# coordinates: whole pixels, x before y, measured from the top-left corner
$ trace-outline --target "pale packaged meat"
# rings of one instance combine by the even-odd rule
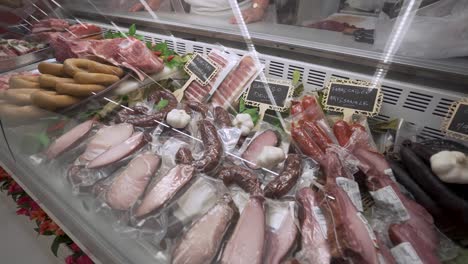
[[[241,59],[236,67],[230,72],[219,86],[211,99],[212,103],[216,106],[221,106],[226,109],[232,107],[232,104],[240,95],[247,87],[258,75],[261,72],[262,68],[261,66],[257,64],[254,54],[245,54]]]
[[[91,129],[92,129],[94,122],[93,120],[88,120],[76,126],[69,131],[58,138],[49,146],[45,153],[48,159],[52,159],[56,157],[69,148],[78,141],[88,134]]]
[[[294,206],[292,202],[285,203],[287,204],[277,205],[269,204],[267,208],[267,221],[266,240],[263,263],[266,264],[281,264],[293,247],[298,234],[298,230],[295,223],[294,210]]]
[[[226,194],[222,199],[215,204],[210,210],[194,223],[192,225],[182,237],[174,249],[172,263],[177,264],[199,264],[210,263],[215,257],[221,245],[224,236],[230,225],[234,222],[234,218],[238,215],[238,211],[231,198]]]
[[[263,250],[265,241],[265,218],[263,204],[263,198],[257,197],[251,197],[241,214],[238,222],[224,250],[221,261],[222,264],[243,264],[247,263],[252,264],[258,264],[262,263]]]
[[[167,174],[162,176],[147,192],[144,197],[141,203],[138,207],[135,212],[135,216],[139,218],[159,209],[162,207],[174,197],[192,178],[194,170],[194,167],[189,165],[178,165],[170,170]]]
[[[105,195],[105,199],[111,208],[119,210],[127,210],[134,204],[143,193],[151,178],[155,173],[160,163],[160,158],[154,154],[148,153],[139,155],[131,161],[127,166],[118,176],[113,179],[111,184],[107,190]]]

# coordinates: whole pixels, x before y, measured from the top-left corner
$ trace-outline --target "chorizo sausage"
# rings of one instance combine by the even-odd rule
[[[232,184],[236,184],[244,190],[252,195],[262,195],[262,191],[260,186],[260,182],[253,171],[247,169],[239,166],[233,166],[229,167],[224,167],[218,174],[218,178],[220,178],[227,187]]]
[[[223,152],[223,147],[218,135],[217,130],[211,122],[207,120],[201,120],[199,126],[199,128],[204,148],[204,154],[202,158],[198,160],[194,161],[193,166],[198,170],[204,172],[209,172],[215,169],[218,165],[221,160]]]
[[[185,106],[187,112],[190,113],[191,111],[192,110],[201,114],[203,118],[206,118],[206,116],[208,112],[208,107],[205,105],[197,101],[189,100],[190,101],[186,101]]]
[[[346,145],[351,137],[353,132],[352,132],[351,128],[347,122],[343,120],[340,120],[335,123],[333,127],[334,134],[338,141],[338,142],[342,147]]]
[[[179,164],[191,164],[193,161],[194,160],[191,152],[190,149],[189,149],[185,147],[181,147],[176,154],[175,159],[176,163]]]
[[[178,102],[176,98],[171,93],[166,90],[157,90],[148,95],[148,100],[157,103],[162,99],[168,100],[167,106],[162,109],[158,112],[153,114],[147,114],[147,108],[140,106],[135,107],[132,109],[124,109],[117,113],[117,121],[122,123],[124,122],[132,124],[137,126],[144,127],[151,127],[156,126],[165,119],[168,112],[177,107]]]
[[[314,140],[315,142],[320,148],[323,152],[325,152],[329,145],[333,144],[332,140],[328,137],[328,136],[315,122],[311,121],[305,121],[303,125],[305,129]]]
[[[297,144],[298,148],[306,155],[312,158],[318,162],[321,162],[323,157],[324,153],[320,148],[314,141],[305,131],[302,127],[298,125],[294,125],[291,132],[293,138]]]
[[[276,178],[267,184],[264,190],[266,197],[273,198],[280,198],[289,192],[295,185],[298,179],[302,173],[302,164],[300,155],[296,154],[289,154],[285,162],[283,170],[280,173]]]

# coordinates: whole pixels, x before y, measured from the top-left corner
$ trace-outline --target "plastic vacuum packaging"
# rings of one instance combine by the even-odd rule
[[[264,198],[260,196],[250,196],[249,200],[241,212],[240,217],[232,233],[225,246],[219,261],[221,263],[244,263],[261,264],[264,250],[265,238],[265,223]]]
[[[235,225],[238,215],[238,211],[232,199],[228,194],[226,194],[221,198],[199,218],[190,225],[181,237],[178,239],[172,252],[172,263],[183,264],[190,263],[197,264],[210,263],[217,255],[221,248],[224,237],[232,225]]]
[[[67,177],[70,182],[75,193],[88,192],[88,187],[90,187],[99,180],[107,177],[124,164],[139,150],[148,143],[148,135],[141,131],[135,131],[132,125],[124,123],[110,126],[105,126],[98,130],[94,136],[87,142],[84,152],[79,155],[68,169]]]
[[[296,223],[295,214],[294,212],[295,208],[294,201],[280,201],[266,200],[266,230],[264,250],[263,263],[276,264],[281,263],[289,257],[294,249],[299,232]]]
[[[252,137],[248,137],[238,151],[238,152],[243,160],[244,165],[254,170],[264,168],[269,170],[279,172],[279,165],[281,165],[286,158],[286,153],[288,153],[290,142],[290,137],[282,130],[277,128],[263,121],[258,130]]]
[[[211,96],[215,92],[226,77],[231,71],[235,67],[239,60],[238,56],[231,52],[225,49],[212,49],[208,54],[208,59],[215,63],[219,68],[217,73],[206,86],[200,85],[197,81],[193,81],[187,88],[185,92],[185,99],[203,102]]]
[[[215,106],[220,106],[226,109],[233,108],[234,102],[238,99],[241,94],[253,81],[261,72],[263,69],[263,65],[260,64],[257,56],[255,52],[251,52],[246,54],[240,59],[238,63],[231,71],[221,83],[218,88],[214,93],[210,100]]]
[[[219,106],[215,106],[210,109],[209,113],[210,117],[214,120],[214,124],[218,131],[218,135],[223,145],[224,152],[233,153],[237,145],[239,140],[242,134],[242,130],[232,125],[233,118],[229,112],[223,108]]]

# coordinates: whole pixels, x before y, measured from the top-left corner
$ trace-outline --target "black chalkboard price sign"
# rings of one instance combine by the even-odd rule
[[[362,81],[339,80],[337,81],[331,82],[326,90],[323,102],[326,110],[340,112],[350,111],[369,116],[377,115],[380,110],[380,108],[383,97],[380,88],[376,87],[370,88],[372,87],[370,83]]]
[[[452,107],[453,109],[451,117],[448,121],[445,128],[448,134],[457,138],[468,140],[468,100],[464,101],[458,102]]]
[[[190,61],[186,63],[184,67],[185,71],[190,74],[192,78],[193,78],[203,86],[206,86],[214,76],[215,76],[219,69],[219,67],[208,59],[198,54],[195,54]]]
[[[267,105],[269,110],[270,109],[278,111],[283,111],[287,110],[287,105],[288,99],[292,96],[293,88],[291,81],[287,80],[269,79],[269,78],[265,81],[259,80],[254,80],[246,92],[244,96],[246,104],[254,106]]]

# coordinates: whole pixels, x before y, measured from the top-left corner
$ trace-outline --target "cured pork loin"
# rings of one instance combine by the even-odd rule
[[[173,252],[172,264],[200,264],[211,263],[220,247],[224,236],[230,226],[238,215],[238,211],[231,198],[227,195],[219,201],[204,215],[193,224],[182,237]]]
[[[201,102],[206,98],[211,90],[219,84],[221,80],[217,79],[221,78],[227,74],[223,74],[223,71],[230,70],[228,66],[229,62],[227,57],[221,51],[213,50],[208,54],[208,58],[212,60],[216,64],[219,66],[219,70],[217,74],[213,77],[209,83],[205,86],[200,85],[197,81],[193,81],[188,87],[185,92],[185,98],[188,100],[192,100],[196,101]]]
[[[250,55],[245,55],[239,62],[237,66],[229,73],[220,85],[212,97],[212,101],[215,106],[221,106],[226,109],[230,107],[232,103],[236,100],[244,89],[257,75],[261,70],[256,63],[254,58]]]
[[[278,147],[281,143],[281,137],[278,132],[274,130],[268,129],[263,132],[257,136],[253,138],[246,150],[242,154],[242,158],[250,162],[245,164],[252,169],[258,169],[261,167],[257,165],[257,159],[260,154],[265,146],[271,146]]]
[[[143,193],[151,178],[155,173],[160,163],[160,158],[154,154],[148,153],[147,153],[136,156],[118,176],[114,178],[106,193],[105,198],[111,208],[119,210],[127,210],[134,204]]]
[[[88,120],[76,126],[69,131],[58,138],[49,146],[45,153],[48,159],[52,159],[56,157],[68,149],[81,139],[88,134],[91,130],[93,126],[94,122],[93,120]]]
[[[282,212],[273,212],[273,213],[268,210],[269,226],[268,230],[266,232],[266,239],[265,252],[263,263],[274,264],[278,264],[282,263],[285,259],[287,255],[293,247],[296,240],[298,234],[298,230],[295,223],[294,212],[290,206],[286,206],[288,207],[281,208]],[[272,225],[278,225],[274,231]],[[276,219],[273,218],[276,216]]]
[[[265,240],[265,220],[263,204],[263,198],[255,197],[251,197],[241,214],[241,215],[233,233],[230,238],[224,250],[221,262],[223,264],[243,264],[247,263],[252,264],[261,264],[262,262],[263,251]]]
[[[147,192],[144,197],[141,203],[138,207],[135,212],[135,216],[139,218],[144,216],[161,208],[175,196],[192,178],[194,170],[194,167],[187,165],[178,165],[171,169],[167,174],[162,176]]]

